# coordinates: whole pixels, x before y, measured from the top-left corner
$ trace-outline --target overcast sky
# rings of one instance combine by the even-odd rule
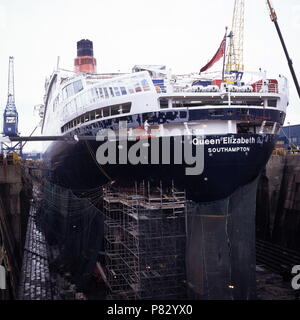
[[[19,130],[22,135],[28,135],[38,122],[38,117],[33,114],[33,106],[43,102],[45,76],[50,76],[56,66],[57,56],[60,56],[60,67],[72,70],[76,51],[76,41],[85,38],[92,40],[94,44],[94,55],[97,60],[98,72],[129,72],[134,64],[164,64],[171,68],[174,73],[198,72],[214,54],[222,39],[226,25],[230,29],[233,11],[234,0],[93,0],[0,0],[0,95],[1,115],[6,104],[7,96],[8,57],[15,56],[15,84],[16,104],[19,114]],[[261,68],[268,71],[270,77],[280,74],[286,75],[290,82],[290,102],[286,124],[289,120],[293,124],[300,124],[300,101],[291,78],[286,59],[273,23],[271,22],[264,0],[246,0],[245,10],[244,53],[245,70],[257,71]],[[279,23],[297,74],[300,79],[300,48],[299,44],[300,24],[300,0],[273,0]],[[39,143],[29,143],[26,150],[39,149]]]

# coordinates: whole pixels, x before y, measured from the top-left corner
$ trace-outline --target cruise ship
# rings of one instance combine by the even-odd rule
[[[175,75],[164,65],[135,65],[130,73],[97,73],[97,64],[93,52],[93,44],[91,40],[83,39],[77,43],[77,55],[73,72],[57,69],[46,83],[46,93],[41,111],[42,117],[42,135],[47,136],[62,136],[70,139],[66,141],[56,140],[44,144],[44,160],[51,168],[51,180],[55,183],[73,190],[91,189],[107,184],[124,185],[128,186],[136,182],[150,181],[152,185],[168,185],[173,184],[179,190],[185,190],[187,198],[197,203],[208,202],[226,198],[240,187],[249,184],[257,178],[267,162],[272,152],[280,129],[284,122],[288,103],[288,88],[287,79],[280,74],[277,79],[268,78],[266,72],[244,73],[242,80],[230,81],[222,79],[222,73],[216,73],[211,76],[196,73]]]

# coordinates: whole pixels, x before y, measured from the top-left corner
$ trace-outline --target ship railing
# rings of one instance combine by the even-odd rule
[[[185,86],[187,87],[179,86],[160,86],[156,85],[155,88],[158,93],[185,93],[183,92],[192,93],[203,93],[207,92],[211,93],[215,92],[215,93],[223,91],[217,85],[213,85],[204,87],[198,86]],[[260,84],[256,84],[240,86],[230,85],[227,87],[226,92],[237,93],[279,93],[278,83],[270,83],[266,85]]]
[[[109,79],[123,75],[129,74],[127,73],[102,73],[100,74],[91,74],[87,75],[87,79],[96,79],[94,80],[103,79]]]
[[[278,88],[278,84],[274,83],[270,83],[267,85],[260,84],[256,84],[252,85],[253,88],[253,92],[260,93],[264,92],[273,93],[277,93],[279,92]]]

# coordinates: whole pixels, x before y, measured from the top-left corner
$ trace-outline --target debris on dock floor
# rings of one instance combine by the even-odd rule
[[[51,300],[52,297],[50,276],[47,253],[47,246],[44,235],[37,227],[35,219],[36,215],[36,208],[32,205],[28,221],[27,231],[25,245],[19,290],[19,300]]]

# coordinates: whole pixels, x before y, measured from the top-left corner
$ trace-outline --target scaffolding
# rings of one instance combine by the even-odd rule
[[[170,188],[163,190],[161,183],[159,188],[151,188],[149,184],[143,183],[132,188],[113,190],[105,187],[103,195],[103,207],[105,216],[104,231],[107,281],[110,291],[110,299],[181,299],[185,297],[185,256],[186,234],[185,224],[186,216],[186,199],[185,192],[178,192],[172,184]]]

